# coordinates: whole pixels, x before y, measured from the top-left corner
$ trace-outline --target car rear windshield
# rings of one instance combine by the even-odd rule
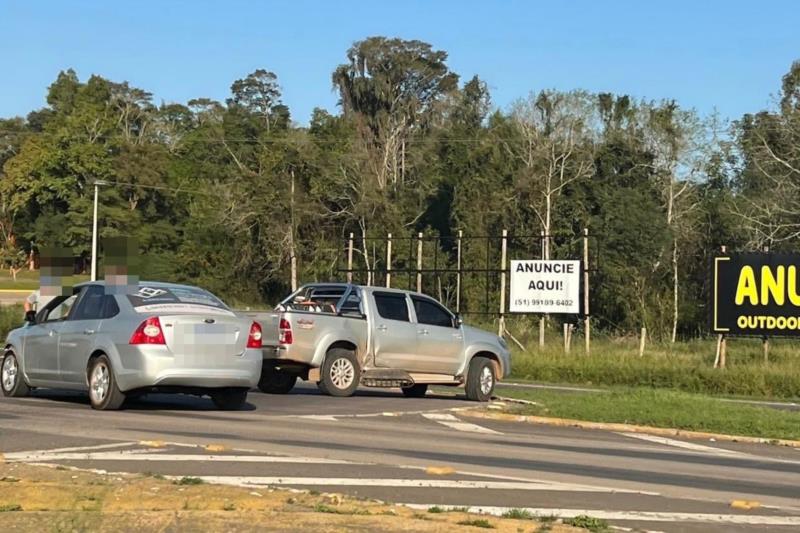
[[[159,304],[194,304],[207,306],[227,310],[228,308],[222,301],[212,294],[202,289],[194,287],[160,286],[140,284],[137,293],[127,295],[128,299],[134,307],[141,307]]]

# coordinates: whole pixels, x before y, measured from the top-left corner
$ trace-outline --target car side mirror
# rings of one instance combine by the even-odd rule
[[[455,321],[455,327],[461,327],[463,324],[463,319],[458,313],[457,315],[456,313],[454,323]]]
[[[29,324],[35,324],[36,322],[36,312],[32,310],[25,312],[25,316],[24,321]]]

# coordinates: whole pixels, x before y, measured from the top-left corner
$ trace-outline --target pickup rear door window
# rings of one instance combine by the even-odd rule
[[[454,327],[454,323],[452,315],[440,305],[430,300],[412,296],[418,324],[423,324],[450,328]]]
[[[374,297],[378,313],[383,319],[410,322],[408,307],[405,295],[401,294],[381,292],[375,292]]]

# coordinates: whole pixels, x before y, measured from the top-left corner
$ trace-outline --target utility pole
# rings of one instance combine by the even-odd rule
[[[91,281],[96,281],[97,277],[97,248],[98,226],[98,202],[99,186],[104,185],[109,185],[109,182],[102,180],[95,180],[94,185],[93,221],[92,241],[91,262]]]

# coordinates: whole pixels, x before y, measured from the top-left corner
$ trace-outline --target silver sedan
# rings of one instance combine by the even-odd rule
[[[88,391],[92,407],[96,409],[119,409],[128,396],[136,396],[155,391],[209,395],[219,409],[238,409],[245,404],[248,390],[258,384],[262,363],[260,326],[251,320],[236,315],[220,300],[208,291],[191,286],[143,281],[122,291],[120,287],[107,287],[102,281],[76,285],[73,294],[56,298],[36,314],[36,321],[8,333],[0,371],[0,385],[5,396],[25,396],[31,388],[42,387]]]

